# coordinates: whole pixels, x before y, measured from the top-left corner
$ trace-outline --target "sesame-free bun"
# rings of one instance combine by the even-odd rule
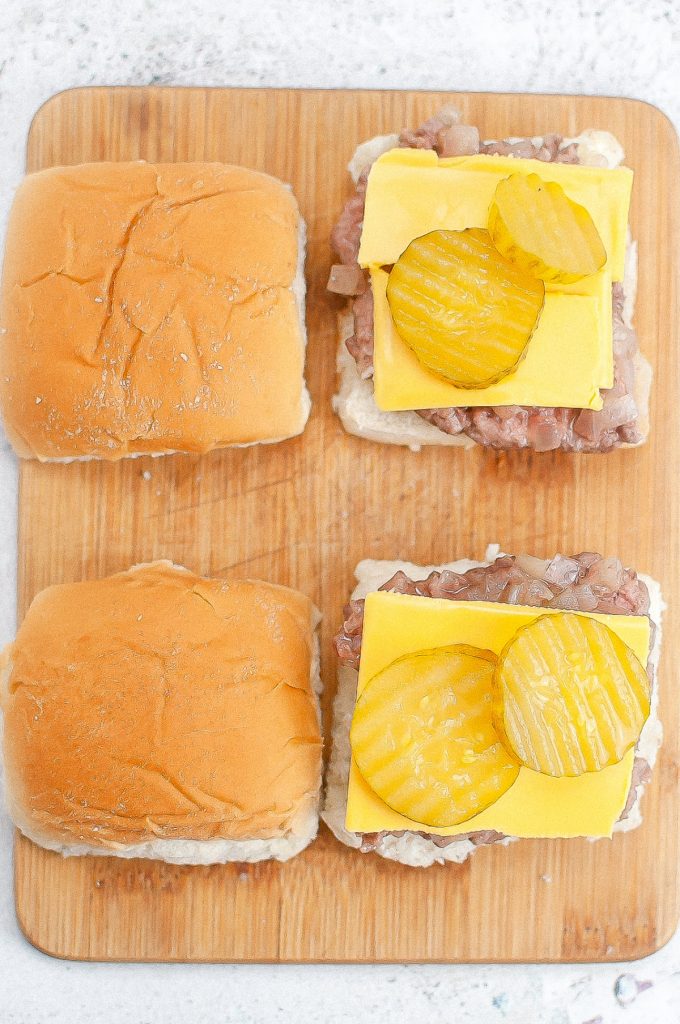
[[[308,598],[296,591],[262,582],[204,579],[168,562],[155,562],[97,581],[51,586],[36,596],[7,655],[2,691],[6,796],[12,818],[21,831],[38,844],[68,854],[93,853],[151,857],[186,863],[287,859],[308,844],[317,832],[321,759],[321,740],[317,702],[318,662],[314,630],[319,616]]]
[[[0,398],[7,434],[19,455],[47,460],[94,458],[117,459],[130,455],[209,451],[216,448],[279,440],[301,433],[311,404],[304,383],[304,225],[291,189],[275,178],[248,169],[216,163],[103,162],[48,169],[26,177],[17,193],[9,220],[0,302]]]

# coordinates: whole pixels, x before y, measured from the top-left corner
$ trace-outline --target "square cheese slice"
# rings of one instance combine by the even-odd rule
[[[608,257],[606,268],[615,282],[623,279],[628,218],[633,172],[625,167],[615,169],[554,163],[519,158],[481,155],[440,159],[433,150],[392,149],[375,160],[369,175],[360,248],[358,259],[364,268],[393,264],[414,238],[436,229],[462,230],[466,228],[487,226],[489,208],[498,182],[515,173],[535,173],[544,180],[559,183],[567,196],[588,210],[602,238]]]
[[[522,838],[610,837],[628,797],[634,757],[633,749],[618,764],[574,778],[550,778],[523,767],[514,785],[495,803],[469,820],[447,828],[424,827],[388,807],[368,786],[352,760],[350,771],[346,819],[346,829],[355,832],[375,832],[385,830],[417,830],[439,835],[459,835],[487,829]],[[366,596],[358,695],[373,676],[399,657],[420,650],[460,643],[470,644],[499,653],[518,628],[545,614],[556,614],[555,610],[515,606],[488,602],[459,602],[378,592]],[[645,616],[591,614],[615,632],[646,665],[650,643],[650,620]]]
[[[492,156],[441,158],[429,150],[391,150],[376,161],[369,176],[359,258],[361,265],[370,269],[374,292],[375,402],[383,412],[461,406],[517,405],[599,409],[603,406],[599,390],[613,385],[613,357],[611,307],[611,283],[623,277],[632,174],[628,168],[607,169]],[[385,293],[387,274],[379,268],[393,264],[413,239],[440,227],[455,230],[487,226],[489,208],[497,183],[510,174],[524,171],[561,184],[568,196],[587,208],[601,234],[609,259],[601,273],[572,285],[548,285],[543,313],[522,364],[504,380],[486,389],[460,389],[425,369],[395,330]]]

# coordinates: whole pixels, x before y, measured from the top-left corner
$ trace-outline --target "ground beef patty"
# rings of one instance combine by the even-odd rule
[[[613,286],[613,325],[614,383],[612,388],[602,391],[604,406],[600,411],[573,409],[512,406],[502,407],[466,407],[415,410],[421,417],[443,432],[452,435],[465,434],[482,446],[500,450],[525,448],[540,451],[607,452],[625,443],[636,444],[642,439],[638,424],[638,411],[634,397],[635,370],[634,359],[639,349],[637,335],[623,320],[624,289],[618,283]],[[469,155],[478,153],[538,159],[547,162],[579,163],[577,147],[554,133],[539,139],[506,140],[482,143],[475,127],[457,124],[457,114],[445,110],[417,129],[403,131],[399,137],[399,146],[434,150],[441,156]],[[332,244],[343,266],[353,270],[353,274],[344,273],[345,281],[361,281],[361,292],[353,301],[354,333],[346,343],[362,378],[367,379],[373,375],[373,301],[367,276],[362,280],[356,276],[360,269],[357,261],[363,218],[368,170],[363,172],[357,183],[355,194],[348,200],[332,233]],[[350,285],[348,289],[358,293],[359,287]]]
[[[551,561],[524,555],[514,556],[502,555],[489,565],[473,568],[461,573],[450,570],[434,571],[424,580],[413,580],[400,570],[380,587],[381,591],[450,600],[483,600],[509,604],[587,612],[636,615],[646,615],[649,611],[649,594],[646,586],[632,569],[624,567],[617,558],[605,558],[590,551],[571,556],[556,555]],[[352,600],[345,606],[343,625],[333,641],[340,662],[355,669],[359,667],[364,614],[364,600]],[[476,845],[486,845],[506,839],[502,833],[487,830],[449,837],[443,837],[424,832],[417,833],[441,847],[466,839]],[[650,774],[649,764],[642,757],[635,757],[628,800],[620,818],[626,818],[635,802],[638,788],[646,783]],[[361,850],[372,851],[383,836],[389,835],[400,836],[403,832],[363,833]]]

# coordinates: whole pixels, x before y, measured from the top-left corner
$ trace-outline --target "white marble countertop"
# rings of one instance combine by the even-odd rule
[[[26,135],[33,112],[50,95],[68,86],[98,84],[175,84],[414,88],[508,91],[579,92],[634,96],[657,104],[680,126],[677,71],[680,66],[680,0],[455,0],[331,0],[69,0],[6,0],[0,7],[0,231],[22,170]],[[309,1022],[415,1020],[424,1017],[465,1024],[670,1024],[680,1019],[680,933],[658,954],[636,964],[599,966],[202,966],[70,964],[50,959],[31,948],[18,932],[13,909],[10,825],[0,811],[0,1023],[7,1024],[223,1024],[295,1020]],[[4,443],[0,441],[0,643],[12,637],[15,619],[16,466]]]

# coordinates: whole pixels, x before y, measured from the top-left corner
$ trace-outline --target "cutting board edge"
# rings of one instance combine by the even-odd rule
[[[676,153],[680,155],[680,134],[669,116],[659,105],[637,97],[584,93],[560,93],[521,91],[502,93],[491,90],[484,91],[442,90],[421,88],[408,90],[365,87],[339,89],[332,87],[301,87],[286,88],[285,92],[300,93],[350,93],[377,94],[402,93],[407,90],[411,94],[436,94],[445,93],[453,98],[457,95],[468,97],[503,96],[525,97],[530,99],[555,98],[578,101],[615,102],[635,107],[644,107],[651,111],[655,117],[661,121],[674,141]],[[141,93],[153,91],[184,92],[215,92],[227,89],[232,92],[265,93],[282,92],[282,87],[251,85],[221,86],[181,85],[143,85],[101,84],[90,86],[70,86],[50,95],[35,109],[29,125],[25,150],[29,147],[36,122],[48,111],[51,106],[63,101],[68,97],[79,93],[132,92]]]
[[[30,127],[27,144],[30,145],[35,124],[42,111],[71,94],[114,91],[121,92],[198,92],[221,91],[259,93],[277,93],[283,90],[246,86],[228,90],[217,87],[183,86],[101,86],[95,87],[80,86],[65,90],[48,98],[36,112]],[[504,94],[488,92],[484,93],[461,93],[462,96],[504,96],[511,95],[536,99],[541,97],[579,100],[613,101],[634,106],[648,108],[672,140],[675,153],[678,149],[678,137],[674,127],[665,113],[657,107],[643,100],[623,97],[591,97],[528,93]],[[404,958],[382,959],[371,957],[360,957],[332,960],[324,958],[314,959],[239,957],[238,958],[196,959],[192,962],[211,963],[257,962],[268,963],[284,962],[295,963],[340,963],[363,962],[387,963],[404,962]],[[544,959],[533,956],[529,959],[479,958],[440,959],[436,958],[410,959],[406,962],[461,963],[517,963],[592,962],[593,956],[567,958],[558,955]],[[675,931],[678,921],[670,922],[667,936],[662,935],[658,943],[655,938],[648,946],[641,945],[630,955],[611,957],[604,955],[597,958],[603,962],[626,962],[646,956],[665,945]],[[99,961],[102,957],[71,956],[58,951],[52,951],[33,939],[27,921],[21,918],[17,907],[17,917],[22,931],[30,943],[47,955],[65,959]],[[293,89],[284,92],[308,93],[355,92],[379,94],[403,92],[403,90],[339,90]],[[136,958],[116,958],[120,962],[185,962],[182,957],[159,961],[155,957],[140,961]],[[409,90],[410,94],[434,94],[436,90]],[[457,93],[447,93],[453,100]]]

